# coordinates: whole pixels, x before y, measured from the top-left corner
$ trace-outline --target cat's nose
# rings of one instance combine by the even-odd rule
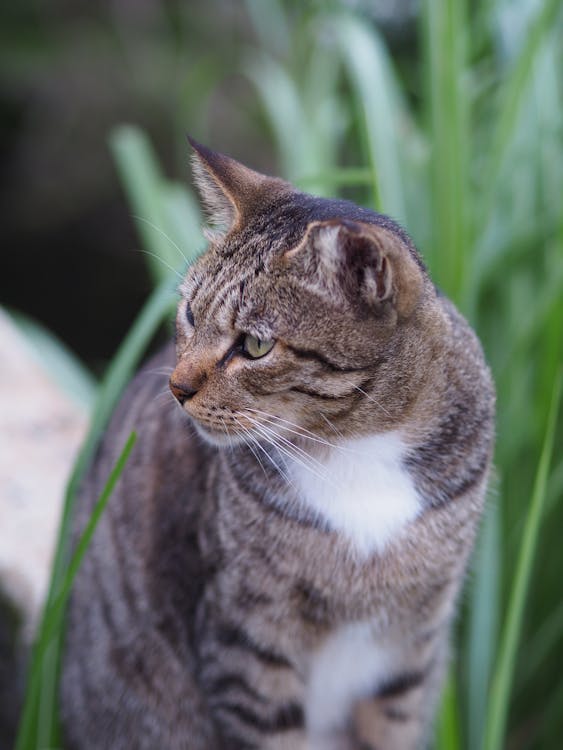
[[[180,383],[176,382],[171,378],[169,382],[169,386],[172,393],[177,400],[182,405],[196,394],[197,390],[188,385],[184,383]]]

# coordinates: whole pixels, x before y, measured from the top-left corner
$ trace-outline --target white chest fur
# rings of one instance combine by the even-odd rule
[[[393,431],[384,434],[348,441],[339,448],[333,448],[325,459],[310,469],[297,463],[291,466],[292,478],[303,502],[332,528],[347,537],[356,553],[366,556],[375,551],[380,551],[404,525],[415,518],[420,511],[421,503],[411,478],[403,466],[405,447],[399,435]]]
[[[376,641],[369,623],[362,622],[345,625],[331,634],[313,658],[306,698],[306,713],[307,729],[314,749],[325,747],[326,736],[336,729],[344,727],[355,701],[372,693],[394,674],[402,665],[403,656],[399,644],[388,639],[384,642]]]

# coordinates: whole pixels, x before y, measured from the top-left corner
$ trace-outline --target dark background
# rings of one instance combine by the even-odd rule
[[[256,126],[258,108],[249,87],[238,75],[224,76],[231,62],[252,35],[241,3],[212,0],[194,3],[166,2],[36,2],[3,3],[0,18],[1,38],[0,109],[2,260],[0,302],[31,315],[53,331],[96,371],[110,358],[151,287],[144,260],[115,171],[106,139],[113,126],[132,121],[147,130],[168,175],[189,180],[187,130],[262,168],[273,168],[262,133]],[[210,78],[216,82],[212,96],[208,96]]]

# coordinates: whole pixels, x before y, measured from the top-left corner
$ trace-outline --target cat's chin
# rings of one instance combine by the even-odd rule
[[[229,446],[230,447],[244,443],[243,439],[238,435],[234,434],[228,434],[223,430],[216,430],[203,425],[193,419],[193,423],[199,436],[207,442],[207,443],[217,447]]]

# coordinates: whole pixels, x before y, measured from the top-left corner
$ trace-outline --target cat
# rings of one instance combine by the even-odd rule
[[[195,178],[211,220],[208,250],[190,267],[181,286],[175,339],[135,377],[116,411],[81,490],[76,513],[76,530],[82,528],[128,434],[135,429],[139,438],[84,560],[70,602],[61,686],[61,708],[67,748],[226,750],[408,750],[427,746],[447,661],[450,626],[484,503],[494,432],[494,388],[477,338],[450,301],[435,288],[410,238],[392,219],[345,201],[316,198],[193,142]],[[162,402],[163,367],[169,367],[170,404]]]

